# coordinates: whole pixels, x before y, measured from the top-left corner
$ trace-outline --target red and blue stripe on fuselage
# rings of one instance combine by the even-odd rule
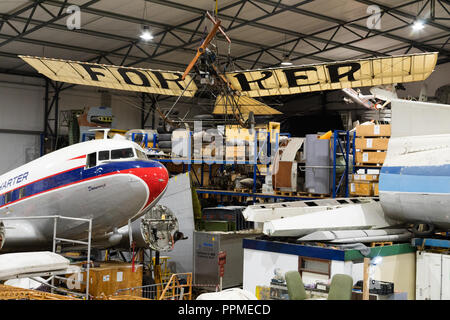
[[[132,174],[142,179],[149,189],[149,196],[144,208],[154,201],[165,189],[169,179],[167,170],[162,164],[156,161],[144,160],[135,160],[131,161],[120,161],[106,163],[87,169],[83,166],[76,167],[29,183],[7,192],[11,192],[10,201],[5,203],[6,197],[6,193],[0,195],[0,208],[11,205],[18,202],[38,195],[61,188],[102,177],[118,174]]]

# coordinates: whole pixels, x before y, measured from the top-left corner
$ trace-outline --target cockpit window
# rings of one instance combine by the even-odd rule
[[[111,159],[118,159],[129,158],[133,158],[134,156],[133,149],[131,148],[127,148],[125,149],[111,150]]]
[[[135,149],[137,156],[139,159],[146,160],[147,158],[147,157],[143,152],[138,149]]]
[[[87,168],[91,168],[96,166],[97,158],[96,160],[97,154],[95,152],[94,153],[88,154],[87,157],[87,161],[86,166]]]
[[[98,156],[98,160],[101,161],[109,160],[110,158],[110,151],[100,151]]]

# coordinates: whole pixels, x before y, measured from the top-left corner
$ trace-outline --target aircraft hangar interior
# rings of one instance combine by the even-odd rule
[[[309,300],[289,306],[303,308],[312,300],[450,300],[450,0],[1,0],[0,11],[0,300],[91,300],[161,300],[184,301],[178,314],[210,317],[187,300],[246,300],[246,309],[225,315],[270,313],[261,306],[283,306],[286,300]]]

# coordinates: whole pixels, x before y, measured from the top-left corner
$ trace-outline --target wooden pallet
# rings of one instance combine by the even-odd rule
[[[81,300],[74,297],[56,294],[49,293],[35,290],[27,289],[6,285],[0,285],[0,300]]]
[[[296,196],[297,192],[286,191],[274,190],[274,194],[282,196]]]
[[[373,247],[386,246],[393,245],[393,242],[372,242],[371,245],[371,247]]]

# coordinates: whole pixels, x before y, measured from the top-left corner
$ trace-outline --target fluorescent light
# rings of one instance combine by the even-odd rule
[[[416,20],[413,24],[412,27],[414,31],[418,31],[423,29],[425,27],[425,23],[424,22],[420,20]]]
[[[153,39],[153,35],[150,33],[149,28],[148,26],[144,26],[141,35],[140,33],[140,38],[145,41],[149,41]]]

